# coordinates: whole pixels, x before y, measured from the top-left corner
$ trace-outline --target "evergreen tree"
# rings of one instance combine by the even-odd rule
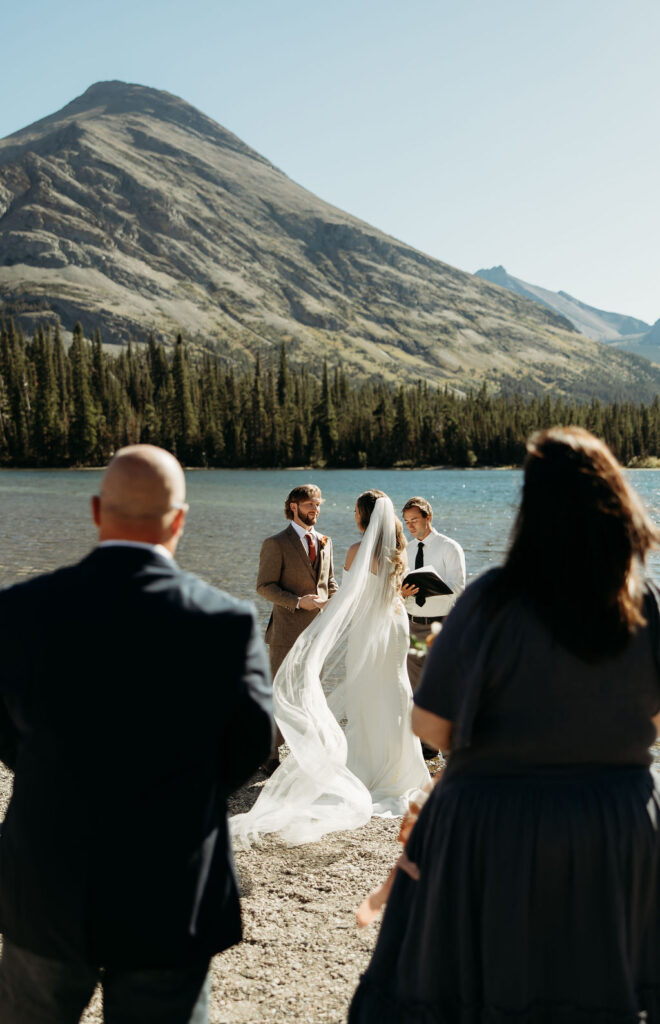
[[[118,446],[142,440],[172,449],[188,465],[269,466],[304,465],[350,466],[408,464],[486,465],[521,464],[531,431],[557,423],[584,425],[605,439],[624,463],[660,455],[660,396],[651,403],[589,401],[581,404],[548,394],[524,400],[519,393],[492,395],[485,384],[464,396],[420,381],[394,389],[380,381],[350,382],[339,365],[330,374],[326,360],[319,380],[304,366],[291,368],[283,344],[278,357],[264,372],[258,358],[252,372],[240,372],[230,363],[224,369],[212,349],[196,353],[179,336],[169,359],[163,344],[150,337],[146,346],[130,343],[116,356],[104,352],[99,331],[93,331],[91,346],[77,323],[68,353],[58,330],[39,328],[27,344],[21,330],[10,321],[0,324],[0,464],[4,466],[103,464]]]
[[[262,386],[260,357],[256,356],[255,369],[249,404],[249,415],[246,442],[246,457],[248,465],[261,466],[265,449],[266,423],[263,392]]]
[[[397,393],[395,418],[392,429],[390,453],[393,462],[404,461],[409,461],[411,453],[415,451],[415,443],[412,418],[409,412],[406,390],[401,386]]]
[[[316,423],[320,438],[323,459],[325,463],[330,465],[334,464],[338,441],[338,432],[336,414],[330,388],[327,358],[324,359],[323,368],[322,387],[320,401],[317,408]]]
[[[44,466],[56,465],[58,460],[57,414],[59,397],[55,378],[52,347],[49,329],[46,333],[40,325],[34,340],[33,353],[35,372],[35,386],[34,413],[32,421],[32,447],[36,464]]]
[[[286,408],[290,399],[290,376],[287,362],[285,345],[282,341],[280,349],[279,363],[277,383],[277,389],[278,401],[280,408]]]
[[[175,346],[172,367],[172,377],[174,402],[172,413],[176,453],[183,463],[194,465],[199,454],[199,425],[193,402],[188,362],[181,334],[178,334]]]
[[[88,346],[83,337],[82,327],[79,321],[74,327],[73,338],[68,355],[71,366],[72,390],[72,415],[69,440],[70,457],[74,465],[86,465],[93,464],[97,446],[97,415],[91,393],[90,383],[91,373]]]

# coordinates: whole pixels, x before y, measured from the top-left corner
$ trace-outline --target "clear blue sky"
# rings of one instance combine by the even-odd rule
[[[109,5],[77,0],[30,0],[5,6],[2,19],[3,51],[0,67],[0,138],[56,110],[99,80],[119,79],[165,89],[182,97],[242,138],[310,191],[441,260],[469,271],[502,263],[513,275],[554,290],[562,289],[593,305],[654,321],[660,317],[660,72],[660,4],[655,0],[390,0],[115,0]]]

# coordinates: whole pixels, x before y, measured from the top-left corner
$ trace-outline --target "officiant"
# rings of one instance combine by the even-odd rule
[[[438,532],[432,525],[433,512],[430,503],[422,497],[412,497],[404,504],[402,516],[411,539],[407,546],[408,570],[431,566],[452,591],[448,594],[425,596],[422,589],[404,585],[402,590],[409,619],[411,637],[425,642],[432,631],[433,623],[442,623],[458,597],[465,588],[466,578],[465,557],[462,547],[455,540]],[[413,693],[418,688],[424,661],[412,653],[408,656],[407,667]]]

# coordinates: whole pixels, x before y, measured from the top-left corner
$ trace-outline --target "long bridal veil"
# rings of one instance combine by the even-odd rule
[[[392,571],[396,540],[394,510],[390,498],[378,497],[355,559],[339,590],[297,640],[276,675],[273,685],[275,716],[290,752],[264,787],[250,812],[230,818],[231,833],[237,846],[248,847],[260,834],[277,832],[290,844],[314,841],[330,831],[357,828],[371,819],[373,799],[364,784],[347,768],[347,743],[340,723],[345,711],[345,691],[388,641],[393,605],[397,597]]]

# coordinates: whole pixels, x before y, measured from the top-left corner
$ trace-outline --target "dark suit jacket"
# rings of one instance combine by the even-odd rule
[[[262,544],[256,590],[260,596],[273,603],[273,611],[266,630],[266,642],[273,646],[290,649],[299,635],[320,612],[296,608],[298,598],[310,593],[317,593],[320,598],[327,600],[337,590],[338,585],[334,577],[332,541],[325,537],[325,544],[319,548],[316,570],[312,565],[296,532],[290,524],[285,530],[266,539]]]
[[[241,939],[240,913],[226,823],[226,796],[242,783],[270,751],[272,723],[269,673],[252,606],[212,588],[155,551],[127,547],[101,547],[77,565],[0,591],[0,637],[3,651],[0,686],[0,758],[15,770],[14,790],[0,838],[0,931],[15,944],[44,956],[99,965],[147,968],[183,966],[207,957]]]

